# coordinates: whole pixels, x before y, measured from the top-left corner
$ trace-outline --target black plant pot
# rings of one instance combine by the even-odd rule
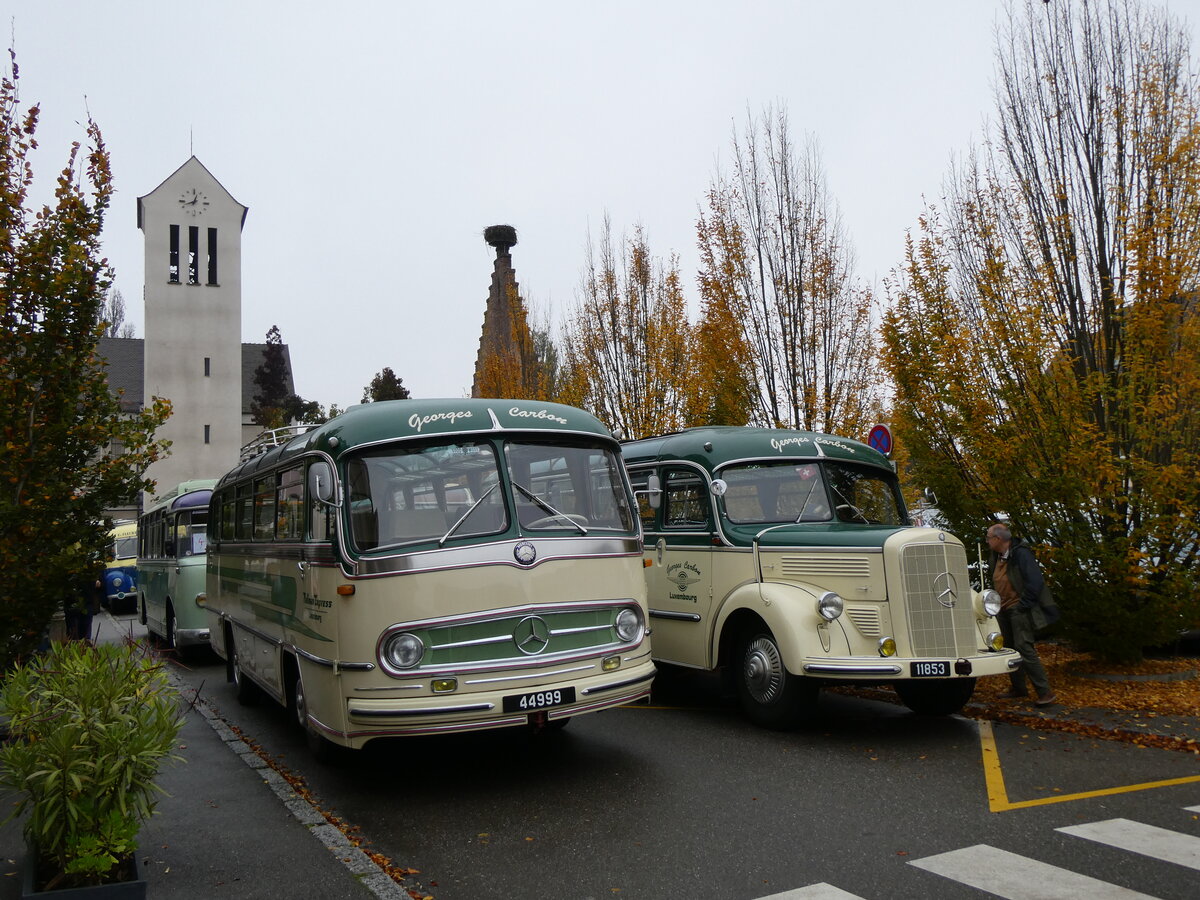
[[[27,849],[23,873],[22,900],[103,900],[144,900],[146,893],[146,883],[142,866],[136,852],[118,864],[116,871],[122,874],[125,880],[90,886],[65,888],[48,891],[36,891],[34,886],[37,854],[31,849]]]

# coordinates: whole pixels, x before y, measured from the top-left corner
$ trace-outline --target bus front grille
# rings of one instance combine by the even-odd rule
[[[901,556],[901,571],[912,652],[914,656],[954,657],[970,655],[976,652],[978,641],[965,551],[961,544],[946,542],[912,544],[905,548]]]

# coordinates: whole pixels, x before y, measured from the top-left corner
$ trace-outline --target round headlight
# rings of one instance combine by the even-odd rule
[[[999,632],[990,632],[987,637],[987,646],[993,651],[1001,651],[1004,647],[1004,642],[1002,634]]]
[[[820,616],[826,620],[831,621],[837,618],[842,614],[844,607],[844,601],[839,595],[833,592],[826,592],[819,597],[817,603],[817,610]]]
[[[383,651],[386,661],[396,668],[405,669],[415,666],[421,661],[425,649],[422,641],[417,636],[410,633],[399,633],[389,637],[384,644]]]
[[[881,638],[877,644],[877,651],[881,657],[890,657],[896,655],[897,649],[895,639],[889,636]]]
[[[986,589],[982,595],[982,602],[985,613],[990,617],[994,617],[999,613],[1002,603],[1001,598],[998,592],[992,589]]]
[[[618,637],[623,641],[630,642],[637,640],[641,636],[642,626],[642,619],[640,613],[634,609],[626,607],[620,610],[616,617],[615,626]]]

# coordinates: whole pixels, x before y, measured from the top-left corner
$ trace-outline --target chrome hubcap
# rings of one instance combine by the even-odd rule
[[[297,674],[295,688],[295,710],[297,719],[301,727],[307,727],[307,716],[306,703],[303,686],[299,676]]]
[[[775,702],[781,694],[784,680],[783,664],[777,647],[773,641],[765,637],[759,637],[749,645],[744,659],[743,676],[745,685],[752,698],[758,703],[767,704]]]

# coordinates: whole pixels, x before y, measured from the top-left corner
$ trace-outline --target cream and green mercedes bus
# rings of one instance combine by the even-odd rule
[[[963,543],[943,530],[910,526],[895,472],[887,458],[864,443],[823,434],[762,428],[707,427],[626,443],[622,451],[638,501],[643,530],[649,612],[656,661],[706,670],[724,667],[734,678],[741,706],[749,719],[768,727],[787,728],[813,709],[821,684],[892,684],[904,703],[917,713],[946,714],[959,710],[971,698],[977,678],[1005,674],[1019,665],[1019,655],[1003,648],[997,620],[998,594],[972,590]]]
[[[654,672],[647,635],[641,537],[617,441],[589,414],[566,406],[522,400],[388,400],[362,405],[243,462],[220,480],[212,496],[206,605],[213,649],[223,658],[241,701],[265,695],[290,708],[319,756],[335,745],[357,749],[375,738],[527,725],[538,728],[562,726],[571,718],[648,697]]]

